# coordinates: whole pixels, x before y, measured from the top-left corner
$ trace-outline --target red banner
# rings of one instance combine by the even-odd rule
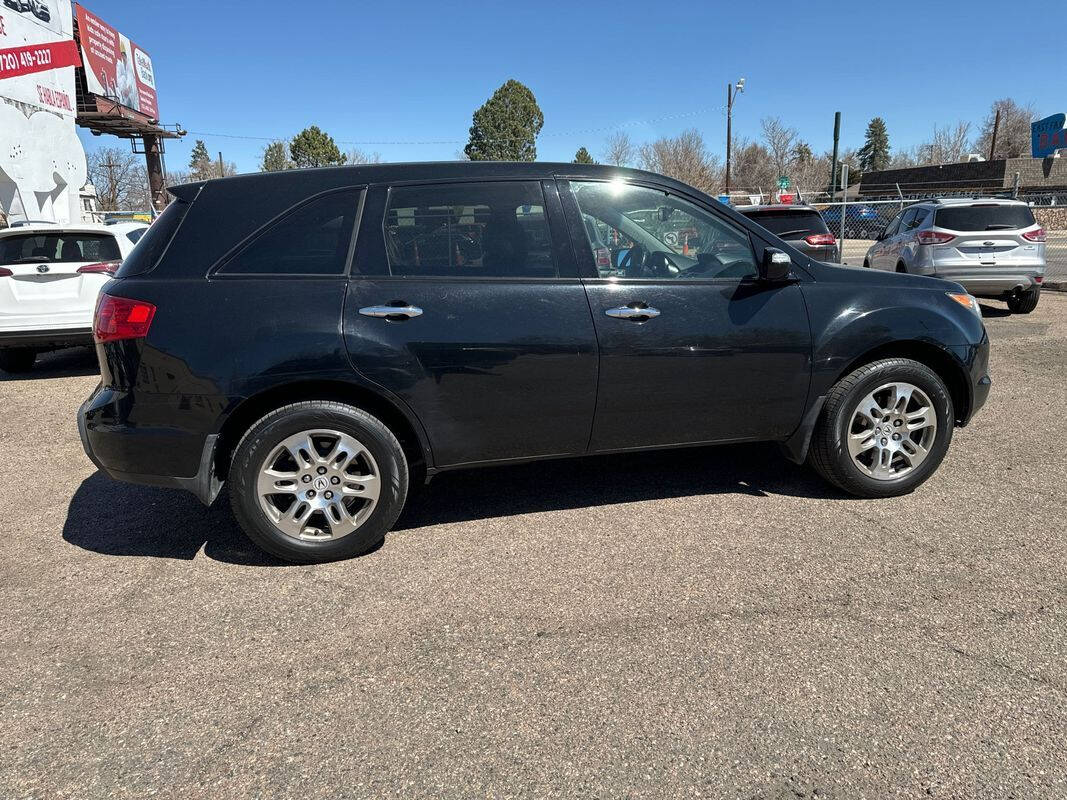
[[[13,77],[60,68],[79,65],[81,61],[76,43],[72,40],[60,41],[0,49],[0,80]]]
[[[83,55],[86,81],[89,92],[110,98],[131,109],[150,117],[159,118],[153,65],[150,56],[125,36],[77,3],[75,8],[78,24],[78,33]]]

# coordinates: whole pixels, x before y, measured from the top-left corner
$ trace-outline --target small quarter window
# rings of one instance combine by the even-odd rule
[[[323,195],[292,210],[262,233],[237,254],[229,259],[218,272],[222,274],[289,275],[339,275],[344,273],[361,190],[345,190]]]

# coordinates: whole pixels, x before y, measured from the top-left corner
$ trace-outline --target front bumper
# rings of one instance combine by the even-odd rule
[[[215,470],[215,450],[219,434],[199,435],[166,427],[131,424],[121,411],[127,400],[126,394],[99,385],[78,410],[78,429],[84,451],[96,467],[113,479],[137,484],[180,489],[192,492],[206,505],[212,504],[223,486]],[[195,473],[191,475],[167,474],[175,464],[197,464]]]

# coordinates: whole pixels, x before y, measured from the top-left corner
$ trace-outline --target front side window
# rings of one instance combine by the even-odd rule
[[[308,202],[291,211],[258,236],[247,246],[223,265],[219,272],[224,274],[289,275],[339,275],[344,273],[361,191],[354,189],[326,194]]]
[[[390,191],[384,225],[386,249],[391,275],[398,276],[550,278],[558,276],[540,182],[531,181],[445,184],[394,188]]]
[[[738,279],[755,275],[757,271],[751,242],[745,230],[679,197],[663,191],[616,182],[571,182],[571,187],[583,217],[589,245],[600,277],[703,280],[719,278]]]

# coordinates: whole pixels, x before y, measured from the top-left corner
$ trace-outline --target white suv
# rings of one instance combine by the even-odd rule
[[[904,209],[890,222],[867,252],[864,267],[934,276],[960,283],[974,296],[1006,300],[1010,310],[1016,313],[1029,313],[1036,308],[1045,271],[1045,230],[1036,222],[1030,207],[1022,201],[1003,199],[942,199],[918,202]]]
[[[38,352],[70,346],[91,344],[92,316],[99,291],[149,227],[144,223],[88,224],[77,225],[33,224],[0,230],[0,368],[9,372],[24,372],[31,368]]]

